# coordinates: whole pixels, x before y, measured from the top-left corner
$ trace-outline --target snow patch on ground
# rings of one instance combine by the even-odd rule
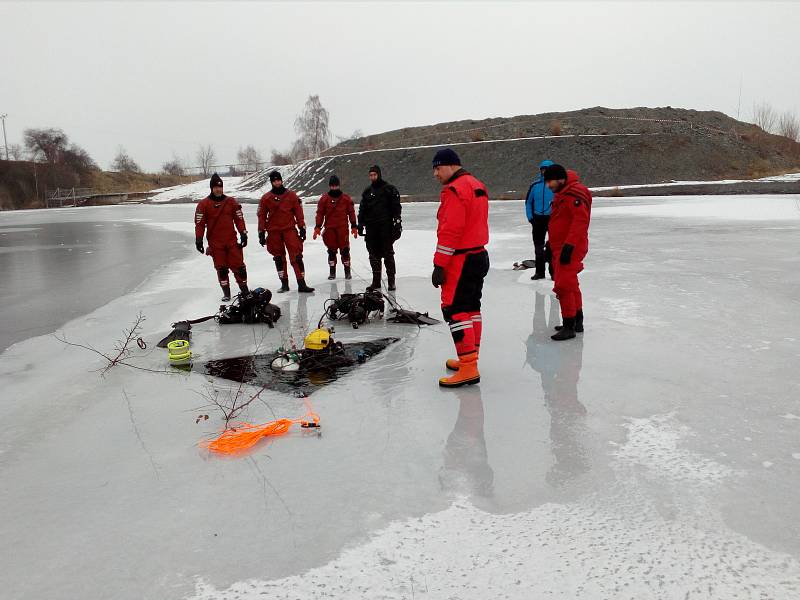
[[[730,184],[757,182],[795,182],[800,181],[800,173],[790,173],[781,175],[747,180],[739,179],[725,180],[703,181],[675,181],[660,183],[633,184],[614,186],[603,186],[589,188],[593,191],[604,191],[616,189],[648,188],[657,187],[667,187],[689,185],[707,185]]]
[[[195,200],[199,200],[208,196],[210,191],[208,179],[203,179],[189,184],[167,187],[154,190],[149,200],[155,203],[169,202],[175,200],[189,198]],[[235,196],[235,190],[244,178],[242,177],[227,177],[223,179],[225,193],[229,195]]]
[[[281,166],[270,166],[248,176],[230,176],[223,177],[224,190],[225,194],[241,199],[258,199],[271,188],[268,178],[268,173],[276,169],[280,171],[283,177],[285,185],[291,189],[293,175],[300,165],[283,165]],[[190,184],[167,187],[153,190],[148,200],[153,203],[163,203],[188,199],[197,201],[206,197],[210,193],[208,177]]]
[[[755,203],[752,196],[703,196],[681,197],[648,197],[645,203],[628,204],[612,206],[593,206],[593,218],[629,215],[674,218],[699,219],[714,219],[744,221],[800,220],[800,195],[761,195]]]
[[[463,497],[442,512],[392,523],[362,545],[346,549],[336,560],[306,573],[272,581],[246,580],[221,590],[204,580],[198,580],[194,600],[254,599],[263,597],[293,599],[354,598],[512,598],[628,598],[637,600],[694,597],[710,599],[750,598],[793,599],[800,591],[800,562],[790,556],[769,550],[728,529],[710,501],[718,487],[735,474],[730,468],[681,447],[691,431],[669,414],[646,419],[630,419],[627,442],[616,451],[613,465],[618,483],[610,489],[575,504],[548,503],[517,514],[492,514],[478,509]],[[604,502],[606,494],[615,497],[616,503]]]

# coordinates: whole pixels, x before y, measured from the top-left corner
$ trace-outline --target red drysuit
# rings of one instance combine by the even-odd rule
[[[207,253],[213,258],[214,266],[218,273],[220,285],[228,286],[228,269],[233,270],[237,283],[246,284],[246,273],[242,249],[238,244],[236,231],[247,234],[241,206],[233,197],[223,196],[219,198],[210,195],[197,204],[195,214],[195,239],[202,239],[205,233],[208,243]]]
[[[588,251],[588,231],[591,213],[592,197],[587,187],[582,184],[574,171],[567,171],[566,185],[554,195],[548,231],[553,257],[554,277],[554,291],[558,297],[561,306],[562,318],[574,318],[577,311],[582,309],[582,296],[579,285],[578,275],[583,269],[583,260]],[[561,264],[560,260],[562,251],[565,245],[570,245],[574,248],[571,255],[569,264]]]
[[[480,312],[483,282],[489,268],[489,259],[485,247],[489,240],[488,219],[488,193],[484,184],[461,168],[442,188],[438,213],[437,244],[433,262],[435,266],[443,267],[445,279],[441,289],[441,299],[443,315],[449,324],[457,352],[460,357],[479,350],[482,329],[482,321]]]
[[[258,231],[267,233],[266,249],[274,258],[280,279],[286,279],[286,270],[285,253],[288,253],[290,262],[298,279],[304,279],[303,244],[295,227],[305,229],[304,215],[301,202],[299,198],[293,191],[285,190],[280,194],[275,194],[272,190],[263,195],[260,201],[258,211]]]

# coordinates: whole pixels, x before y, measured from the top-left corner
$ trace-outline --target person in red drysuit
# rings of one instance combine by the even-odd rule
[[[261,197],[258,209],[258,228],[259,242],[273,257],[282,286],[277,291],[281,293],[289,290],[285,255],[288,251],[289,261],[295,272],[298,285],[298,292],[309,293],[315,290],[306,285],[303,258],[303,243],[306,238],[306,231],[302,203],[297,195],[283,186],[282,177],[278,171],[273,171],[268,175],[273,188]]]
[[[230,301],[229,270],[232,270],[242,293],[248,293],[246,268],[243,255],[243,249],[247,244],[247,233],[241,205],[232,197],[223,194],[223,182],[218,173],[213,173],[210,182],[211,194],[199,202],[195,211],[196,248],[201,253],[206,253],[212,257],[218,280],[223,292],[222,301]],[[204,250],[203,243],[204,233],[208,242],[208,251]],[[240,239],[237,243],[236,230],[240,233]]]
[[[579,284],[578,275],[584,268],[583,261],[588,251],[588,232],[591,214],[592,196],[588,188],[582,184],[574,171],[566,171],[563,166],[555,164],[546,168],[543,179],[554,194],[548,232],[553,259],[554,273],[554,290],[559,300],[562,317],[562,326],[556,328],[558,332],[550,337],[554,340],[559,341],[575,338],[576,332],[584,331],[582,295]]]
[[[324,243],[328,250],[328,262],[330,269],[329,280],[334,280],[336,276],[337,250],[340,252],[344,269],[345,279],[351,279],[350,245],[348,233],[348,220],[350,225],[350,232],[354,238],[358,238],[357,222],[352,198],[340,189],[340,180],[336,175],[332,175],[329,180],[330,191],[320,197],[317,210],[313,240],[321,234]],[[323,225],[325,230],[321,233]]]
[[[481,300],[484,279],[489,270],[489,258],[485,246],[489,240],[488,213],[488,193],[485,185],[462,168],[459,156],[450,148],[437,151],[433,161],[434,175],[442,185],[438,214],[437,244],[433,262],[432,284],[441,288],[442,312],[450,327],[458,358],[446,361],[446,368],[457,371],[453,376],[440,378],[439,385],[445,388],[479,383],[478,359],[482,331]]]

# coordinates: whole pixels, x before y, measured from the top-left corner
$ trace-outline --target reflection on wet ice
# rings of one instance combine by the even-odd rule
[[[556,299],[550,295],[549,314],[546,318],[544,293],[536,292],[532,331],[527,341],[526,362],[540,374],[545,404],[551,418],[550,439],[554,462],[545,478],[551,485],[560,486],[589,470],[587,452],[581,441],[584,432],[586,408],[578,399],[578,382],[582,364],[583,334],[579,334],[575,339],[557,343],[552,342],[549,338],[555,325],[559,324],[559,307]]]
[[[494,472],[489,464],[484,432],[484,408],[479,385],[456,389],[452,392],[459,400],[459,412],[453,429],[448,437],[444,451],[443,465],[439,475],[441,489],[458,493],[488,497],[493,495]]]

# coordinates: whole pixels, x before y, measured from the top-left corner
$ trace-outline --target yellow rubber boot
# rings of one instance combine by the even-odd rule
[[[459,368],[452,376],[439,378],[439,385],[442,387],[459,387],[465,385],[472,385],[480,382],[480,375],[478,369],[478,357],[477,353],[471,353],[461,357],[458,362]]]

